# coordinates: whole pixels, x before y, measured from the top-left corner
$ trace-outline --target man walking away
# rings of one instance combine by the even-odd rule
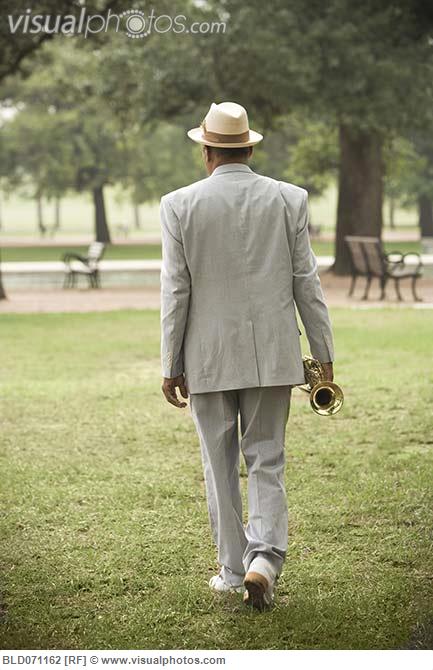
[[[189,138],[202,145],[202,155],[209,177],[163,196],[161,203],[163,262],[161,274],[161,310],[163,391],[168,402],[179,408],[187,405],[177,397],[176,388],[184,399],[190,396],[190,408],[200,441],[211,526],[222,570],[210,580],[210,587],[218,592],[245,591],[244,601],[261,611],[272,602],[275,582],[282,569],[288,542],[288,525],[284,475],[284,443],[292,386],[305,382],[295,304],[305,329],[312,356],[324,364],[327,379],[332,381],[334,352],[331,327],[309,238],[307,192],[300,187],[256,174],[247,166],[254,147],[263,136],[250,129],[245,108],[233,102],[212,105],[201,126],[188,131]],[[240,449],[243,453],[248,473],[248,524],[244,528],[239,478]]]

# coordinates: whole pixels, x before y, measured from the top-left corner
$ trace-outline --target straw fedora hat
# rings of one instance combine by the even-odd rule
[[[198,143],[212,147],[235,148],[253,146],[262,140],[263,136],[259,133],[249,129],[248,115],[244,107],[234,102],[223,102],[219,104],[213,103],[201,125],[188,131],[189,138]]]

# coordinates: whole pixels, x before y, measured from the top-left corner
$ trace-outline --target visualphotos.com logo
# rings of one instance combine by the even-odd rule
[[[221,21],[209,22],[189,22],[186,16],[180,14],[173,17],[166,14],[156,15],[153,8],[146,17],[143,11],[136,9],[130,9],[117,14],[108,10],[106,14],[88,14],[84,7],[77,16],[71,14],[67,15],[37,14],[28,9],[23,13],[15,15],[8,15],[9,30],[12,34],[19,33],[30,34],[45,33],[49,34],[80,35],[86,38],[91,35],[113,30],[117,32],[122,32],[132,39],[139,39],[148,36],[152,33],[164,34],[170,32],[181,34],[195,34],[226,33],[226,23]]]

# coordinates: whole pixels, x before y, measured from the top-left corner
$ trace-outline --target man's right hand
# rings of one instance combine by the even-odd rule
[[[328,362],[326,363],[322,363],[322,364],[324,371],[325,377],[325,381],[330,381],[332,382],[334,377],[333,370],[333,364],[332,362]]]
[[[188,398],[188,391],[185,382],[184,373],[178,376],[173,378],[164,378],[163,383],[161,388],[164,395],[167,401],[174,406],[179,408],[183,408],[187,406],[187,403],[180,401],[177,396],[176,389],[178,387],[183,398]]]

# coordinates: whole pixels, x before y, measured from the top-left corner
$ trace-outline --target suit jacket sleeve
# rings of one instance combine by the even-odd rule
[[[293,292],[296,305],[304,326],[309,343],[312,356],[322,362],[330,362],[334,360],[334,352],[332,331],[327,307],[324,298],[318,274],[317,260],[311,248],[308,229],[308,194],[306,191],[300,207],[297,224],[296,235],[293,257]]]
[[[168,199],[165,195],[161,200],[160,215],[162,234],[161,302],[161,360],[163,377],[170,378],[178,376],[184,372],[183,353],[183,343],[190,299],[191,279],[184,253],[179,221]]]

